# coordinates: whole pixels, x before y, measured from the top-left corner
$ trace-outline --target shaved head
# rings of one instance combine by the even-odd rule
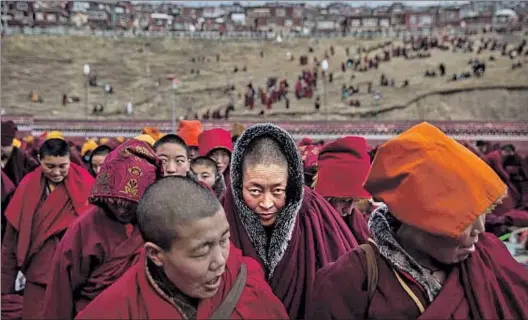
[[[248,167],[253,167],[257,165],[277,165],[283,167],[288,167],[288,162],[283,150],[278,142],[272,138],[267,136],[265,136],[256,139],[250,143],[244,156],[243,168],[244,172]]]
[[[177,229],[178,224],[184,221],[192,221],[214,216],[222,207],[214,194],[203,186],[190,178],[175,176],[170,176],[161,179],[150,186],[144,194],[137,209],[137,214],[138,224],[144,240],[155,244],[164,250],[169,251],[178,236]]]

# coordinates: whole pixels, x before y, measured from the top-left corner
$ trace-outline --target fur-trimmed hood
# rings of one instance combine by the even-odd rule
[[[278,126],[271,124],[258,124],[248,128],[238,139],[233,151],[230,169],[231,177],[231,189],[238,214],[258,255],[262,260],[266,268],[268,279],[272,277],[276,266],[282,259],[291,239],[297,216],[302,204],[304,194],[303,189],[304,181],[302,161],[294,140],[290,134]],[[245,203],[242,195],[243,163],[246,151],[251,142],[260,137],[270,137],[278,142],[282,148],[288,162],[288,181],[286,193],[286,204],[278,214],[268,247],[265,231],[259,219]]]

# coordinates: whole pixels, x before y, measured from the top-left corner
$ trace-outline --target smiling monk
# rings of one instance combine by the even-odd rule
[[[84,212],[88,205],[88,199],[94,180],[92,176],[84,169],[70,162],[70,150],[66,141],[59,139],[49,139],[44,142],[40,149],[41,166],[24,177],[14,194],[6,213],[7,224],[5,237],[2,246],[2,295],[13,293],[15,289],[15,279],[19,270],[24,274],[27,280],[24,294],[23,319],[40,318],[46,287],[50,273],[50,263],[60,240],[69,226]]]
[[[99,296],[78,315],[77,319],[272,319],[286,319],[287,315],[282,305],[265,282],[263,271],[257,262],[250,258],[242,257],[241,251],[231,246],[229,227],[224,211],[213,193],[192,179],[183,177],[165,177],[154,184],[145,192],[137,210],[138,225],[146,242],[144,253],[140,258],[140,262],[113,285]]]
[[[528,319],[528,273],[510,254],[506,248],[494,235],[484,232],[484,219],[506,195],[507,188],[496,173],[475,154],[428,123],[421,123],[379,147],[364,188],[377,200],[386,204],[375,210],[370,219],[371,243],[346,254],[336,262],[320,270],[316,277],[314,295],[309,304],[307,319]]]

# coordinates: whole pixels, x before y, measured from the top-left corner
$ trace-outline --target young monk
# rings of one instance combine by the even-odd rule
[[[306,303],[313,293],[312,288],[316,270],[333,261],[356,246],[357,242],[343,220],[327,201],[304,185],[302,162],[294,140],[286,131],[272,124],[260,124],[247,128],[237,142],[233,155],[231,167],[232,184],[226,195],[224,205],[230,225],[233,242],[246,255],[259,260],[265,268],[267,279],[275,294],[283,302],[291,319],[302,319],[305,313]]]
[[[199,137],[199,145],[200,155],[209,157],[216,161],[219,171],[224,177],[226,186],[230,185],[229,165],[230,167],[231,154],[233,150],[233,146],[230,131],[218,128],[217,129],[205,130]]]
[[[188,174],[190,167],[190,163],[188,157],[188,149],[186,143],[179,136],[172,134],[167,134],[157,141],[154,145],[154,150],[160,159],[166,176],[176,175],[179,176],[185,176]]]
[[[350,136],[336,140],[324,146],[319,154],[318,161],[318,173],[315,180],[315,186],[314,190],[327,199],[337,212],[341,215],[359,243],[366,243],[369,237],[367,222],[369,212],[367,212],[371,195],[363,188],[363,184],[370,170],[370,158],[367,152],[368,147],[365,139],[361,137],[354,137]]]
[[[100,145],[90,154],[89,161],[90,166],[89,171],[92,175],[95,178],[99,172],[101,167],[103,164],[108,155],[112,150],[112,148],[106,145]]]
[[[137,226],[136,209],[140,199],[146,189],[162,174],[160,161],[147,143],[133,139],[123,144],[110,154],[101,168],[89,199],[93,205],[68,230],[57,248],[52,264],[44,305],[43,317],[49,319],[71,319],[103,291],[118,279],[132,266],[137,262],[139,254],[144,242]]]
[[[192,160],[191,167],[192,172],[195,174],[197,180],[203,183],[213,190],[218,198],[222,200],[225,194],[226,188],[224,180],[218,169],[217,165],[215,161],[208,157],[201,156],[196,158]]]
[[[138,223],[145,242],[145,251],[140,257],[139,263],[114,284],[100,295],[78,315],[78,319],[286,319],[287,315],[281,303],[274,295],[265,281],[262,270],[256,261],[242,256],[241,252],[230,244],[229,226],[222,208],[215,196],[207,189],[194,180],[184,177],[171,176],[162,179],[155,183],[145,192],[137,210]],[[234,299],[227,299],[230,295],[235,295]]]
[[[2,280],[2,295],[13,293],[15,289],[15,279],[19,270],[26,276],[26,283],[24,294],[23,319],[41,317],[42,305],[50,271],[50,263],[59,242],[67,228],[86,210],[88,197],[94,181],[90,174],[82,168],[70,162],[69,148],[66,141],[59,139],[49,139],[44,142],[40,149],[41,166],[27,175],[18,186],[6,212],[7,225],[2,248],[2,266],[1,270]]]
[[[469,150],[426,122],[413,127],[380,147],[364,187],[374,198],[385,203],[372,214],[369,223],[373,241],[364,248],[356,248],[342,257],[335,263],[324,268],[317,274],[313,296],[309,303],[308,319],[384,319],[526,319],[528,315],[528,272],[521,267],[496,237],[484,232],[484,218],[507,194],[506,186],[487,164]]]
[[[38,167],[38,163],[19,149],[19,148],[13,146],[13,141],[16,135],[17,129],[16,125],[11,121],[2,121],[1,126],[1,160],[2,170],[15,186],[17,186],[25,175]]]

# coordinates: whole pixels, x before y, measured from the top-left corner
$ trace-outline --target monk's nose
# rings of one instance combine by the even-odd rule
[[[272,208],[274,206],[274,202],[272,197],[269,193],[265,193],[261,202],[260,205],[262,208],[267,210]]]
[[[214,248],[213,258],[211,262],[211,268],[212,270],[216,270],[225,266],[227,260],[221,247],[220,246],[216,246],[215,250]]]

